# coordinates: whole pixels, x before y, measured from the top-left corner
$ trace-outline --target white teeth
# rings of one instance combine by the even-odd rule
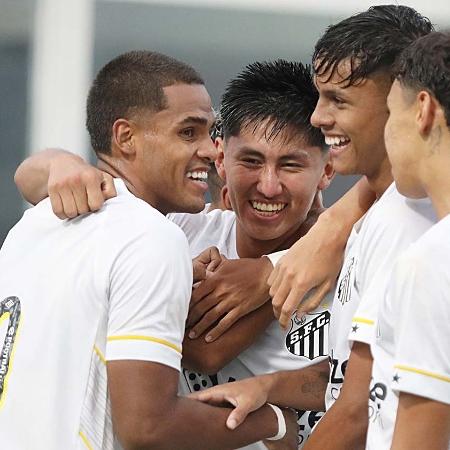
[[[187,172],[186,176],[189,178],[196,180],[203,181],[207,181],[208,177],[208,173],[206,171],[200,172],[195,171],[193,172]]]
[[[325,136],[325,142],[326,144],[331,146],[334,145],[338,145],[349,142],[350,141],[347,137],[343,136]]]
[[[281,211],[287,205],[283,203],[270,204],[261,202],[254,201],[250,202],[252,203],[253,208],[259,211],[266,212],[274,212]]]

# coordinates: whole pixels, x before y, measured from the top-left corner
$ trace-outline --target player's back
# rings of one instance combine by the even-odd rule
[[[127,233],[127,221],[135,229],[139,217],[146,217],[145,204],[128,193],[119,193],[118,197],[109,201],[99,212],[67,221],[60,221],[51,211],[48,199],[26,212],[21,220],[10,232],[0,253],[0,425],[1,448],[6,450],[100,448],[113,448],[113,436],[108,402],[105,357],[106,335],[108,316],[108,291],[110,272],[114,262],[114,256],[134,234]],[[148,206],[151,215],[160,214]]]

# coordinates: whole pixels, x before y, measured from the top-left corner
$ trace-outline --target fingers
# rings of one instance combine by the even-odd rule
[[[220,320],[216,326],[209,331],[205,339],[209,342],[213,342],[221,336],[233,326],[242,316],[239,309],[235,308],[229,312]],[[203,319],[198,324],[199,328],[205,326],[205,330],[211,326],[206,320],[203,325]]]
[[[55,215],[59,218],[63,220],[69,218],[65,215],[62,200],[58,192],[49,192],[49,196],[51,204],[52,209]]]
[[[219,250],[215,247],[211,247],[209,257],[210,257],[210,261],[207,266],[207,270],[213,273],[216,269],[221,263],[223,259],[227,259],[222,255],[220,254]]]
[[[290,291],[285,300],[281,305],[279,317],[279,322],[282,328],[286,329],[290,323],[292,315],[297,308],[303,297],[305,292],[295,287],[290,290]]]
[[[206,279],[201,283],[200,283],[198,287],[193,290],[190,302],[190,306],[191,308],[197,303],[212,292],[215,288],[216,284],[214,280],[214,277],[209,277],[211,278]]]
[[[255,410],[251,401],[246,399],[245,397],[241,397],[238,399],[233,398],[235,407],[231,412],[227,419],[226,424],[229,429],[233,430],[243,423],[246,418],[248,414]],[[229,397],[225,399],[233,404]]]
[[[117,196],[117,192],[115,188],[114,181],[112,176],[104,172],[102,172],[101,190],[103,195],[104,200],[105,200],[116,197]]]
[[[326,282],[317,288],[312,290],[310,295],[305,299],[303,301],[300,305],[297,312],[297,316],[300,317],[307,313],[309,313],[317,309],[322,302],[324,298],[331,289],[334,284]]]
[[[223,315],[224,311],[222,304],[218,304],[207,312],[202,318],[200,322],[195,325],[189,333],[189,338],[194,338],[201,335],[207,329],[218,320]],[[208,336],[204,339],[208,342],[211,342]]]
[[[188,315],[187,326],[191,327],[199,322],[200,320],[205,314],[207,312],[217,304],[217,300],[212,296],[208,296],[201,301],[190,307]]]

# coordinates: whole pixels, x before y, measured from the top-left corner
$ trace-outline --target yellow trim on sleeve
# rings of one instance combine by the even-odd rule
[[[398,369],[410,372],[419,374],[433,378],[437,379],[441,381],[448,382],[450,383],[450,377],[445,376],[428,371],[407,366],[401,365],[395,365],[394,367]]]
[[[106,365],[106,360],[103,354],[100,350],[95,344],[94,346],[94,350],[97,355],[101,361],[102,363]]]
[[[370,325],[374,325],[375,322],[372,320],[367,319],[358,317],[354,317],[352,320],[352,322],[361,323]]]
[[[86,447],[90,450],[94,450],[94,449],[89,442],[87,438],[82,431],[79,431],[79,435],[81,438]]]
[[[181,354],[182,352],[181,348],[178,346],[166,340],[154,337],[147,336],[133,335],[124,335],[122,336],[111,336],[107,338],[108,343],[109,342],[119,340],[140,340],[158,343],[166,346],[173,349],[179,353]]]

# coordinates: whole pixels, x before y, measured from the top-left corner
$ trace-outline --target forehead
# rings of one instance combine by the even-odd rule
[[[163,120],[170,120],[172,125],[189,117],[205,119],[210,127],[214,119],[214,114],[211,103],[210,97],[204,85],[194,84],[176,84],[162,88],[166,98],[166,103],[167,107],[154,115]]]
[[[230,153],[235,155],[239,153],[248,152],[258,153],[265,158],[280,158],[288,155],[293,156],[297,155],[301,156],[313,151],[320,151],[319,147],[313,147],[307,144],[302,133],[296,132],[291,129],[284,129],[275,136],[270,138],[271,126],[263,123],[258,125],[250,124],[242,129],[237,136],[230,136],[226,141],[225,150],[225,156]]]

